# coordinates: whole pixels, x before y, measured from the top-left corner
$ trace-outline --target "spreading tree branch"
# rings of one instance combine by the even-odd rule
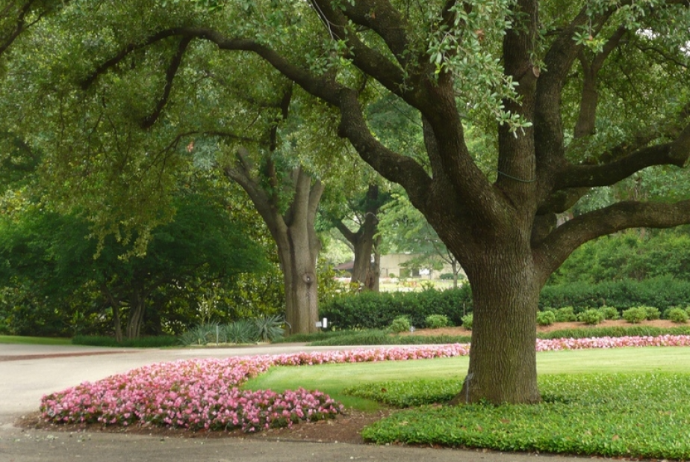
[[[599,237],[627,229],[640,227],[661,228],[668,228],[690,223],[690,201],[686,200],[672,204],[629,201],[622,202],[578,216],[558,227],[534,249],[535,259],[540,261],[541,276],[544,280],[563,263],[573,251],[584,243]]]
[[[559,189],[607,186],[614,184],[647,167],[658,165],[674,165],[682,168],[690,155],[690,124],[681,133],[675,141],[643,148],[617,160],[601,165],[572,165],[562,171],[559,175],[556,183]]]
[[[169,98],[172,88],[173,81],[181,64],[184,55],[192,39],[191,37],[183,37],[180,41],[178,48],[170,63],[170,64],[166,72],[166,82],[163,94],[157,103],[153,113],[146,117],[141,123],[141,127],[144,129],[148,129],[152,127],[160,116]]]

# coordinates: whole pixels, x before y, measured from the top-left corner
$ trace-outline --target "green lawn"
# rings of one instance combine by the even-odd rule
[[[248,389],[269,388],[277,391],[299,387],[320,389],[346,405],[366,410],[376,408],[378,400],[395,407],[414,406],[396,413],[364,429],[362,434],[366,440],[378,443],[398,443],[486,448],[502,451],[517,451],[662,459],[690,459],[690,399],[690,347],[630,348],[574,350],[538,353],[539,386],[544,401],[536,405],[502,405],[436,406],[451,399],[460,389],[468,363],[468,357],[427,360],[275,368],[248,383]],[[360,397],[356,398],[343,394],[347,387]]]
[[[394,380],[439,379],[453,378],[464,379],[469,360],[468,356],[428,360],[392,361],[373,363],[335,364],[295,367],[274,367],[269,372],[249,381],[244,387],[252,390],[269,389],[280,391],[301,387],[323,391],[344,404],[364,410],[376,410],[380,405],[373,401],[353,397],[343,394],[344,389],[361,384]],[[632,348],[569,350],[537,353],[539,374],[631,372],[675,372],[690,373],[690,348],[676,347],[651,347],[647,348]]]
[[[71,339],[67,338],[57,338],[41,337],[19,336],[0,335],[0,344],[26,344],[49,345],[71,345]]]

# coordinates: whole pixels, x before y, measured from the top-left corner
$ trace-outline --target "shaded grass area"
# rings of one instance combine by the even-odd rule
[[[663,373],[567,374],[545,374],[539,380],[544,402],[538,405],[507,405],[497,406],[477,404],[451,407],[426,406],[397,413],[366,428],[362,433],[364,439],[378,443],[401,442],[412,444],[435,444],[458,447],[478,447],[506,451],[537,451],[541,452],[668,459],[688,459],[690,455],[690,439],[687,429],[690,424],[690,374]],[[416,403],[434,403],[453,395],[448,390],[461,385],[457,380],[437,380],[427,383],[427,387],[415,389]],[[372,384],[368,387],[377,394],[396,395],[411,394],[405,387],[385,388],[386,384]],[[393,399],[389,401],[412,402],[409,397],[405,400]]]
[[[48,345],[68,345],[72,344],[71,340],[67,338],[38,337],[22,336],[0,335],[0,344],[25,344]]]
[[[177,337],[169,336],[144,337],[137,339],[125,339],[121,342],[117,342],[115,338],[104,336],[76,336],[71,340],[71,344],[82,345],[108,347],[120,347],[143,348],[157,348],[175,346],[181,345]]]
[[[395,361],[320,365],[316,366],[278,367],[271,368],[268,372],[248,381],[242,388],[253,390],[270,389],[277,392],[302,387],[308,389],[317,389],[329,395],[346,406],[367,411],[372,411],[380,408],[381,404],[369,399],[350,396],[343,392],[345,388],[356,385],[404,378],[411,381],[420,380],[430,375],[439,378],[450,378],[457,377],[458,373],[466,369],[468,364],[468,357],[457,357],[425,360]]]

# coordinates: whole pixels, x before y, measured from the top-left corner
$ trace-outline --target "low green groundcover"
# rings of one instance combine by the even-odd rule
[[[690,374],[645,373],[640,374],[547,375],[539,378],[539,383],[544,403],[537,405],[497,405],[477,404],[457,407],[429,405],[449,400],[462,384],[456,380],[434,380],[419,384],[411,391],[409,383],[397,382],[370,384],[349,391],[358,396],[373,398],[399,406],[427,404],[421,407],[399,412],[366,428],[362,434],[365,440],[380,443],[434,444],[457,447],[478,447],[506,451],[522,451],[672,459],[690,459]]]

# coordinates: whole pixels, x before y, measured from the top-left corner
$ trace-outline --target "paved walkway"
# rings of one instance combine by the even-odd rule
[[[73,346],[0,345],[0,462],[67,461],[89,461],[108,462],[131,461],[161,462],[188,461],[200,462],[245,461],[288,462],[369,460],[375,461],[418,462],[422,461],[455,462],[477,461],[494,462],[526,462],[538,456],[532,455],[385,446],[283,442],[233,438],[174,438],[106,433],[68,433],[18,429],[12,424],[20,415],[37,411],[41,396],[87,381],[93,381],[143,365],[196,357],[223,357],[241,355],[274,354],[307,351],[342,349],[344,347],[305,347],[301,345],[282,345],[246,348],[135,350]],[[564,458],[558,457],[559,461],[582,461],[577,458]]]

